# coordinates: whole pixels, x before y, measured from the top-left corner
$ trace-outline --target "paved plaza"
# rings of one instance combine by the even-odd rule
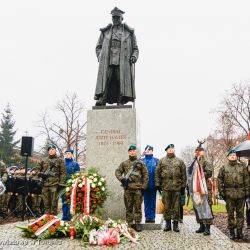
[[[205,236],[195,233],[195,229],[197,229],[197,225],[195,221],[195,216],[184,216],[184,223],[180,225],[181,233],[169,232],[164,232],[161,230],[146,230],[140,233],[141,240],[134,247],[131,243],[121,244],[113,249],[141,249],[145,250],[148,249],[150,250],[157,249],[155,250],[166,249],[216,249],[220,250],[225,249],[229,250],[230,249],[250,249],[250,244],[230,241],[220,230],[213,226],[211,229],[211,236]],[[40,241],[22,238],[20,230],[15,227],[17,225],[27,225],[27,222],[15,222],[17,223],[8,224],[0,226],[0,249],[42,249],[65,250],[63,249],[71,250],[85,249],[82,245],[80,239],[71,240],[67,238],[61,239],[56,239]],[[87,247],[86,249],[112,249],[105,247]]]

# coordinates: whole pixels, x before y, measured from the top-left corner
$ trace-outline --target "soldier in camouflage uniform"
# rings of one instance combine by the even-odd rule
[[[249,178],[248,174],[247,169],[242,163],[237,162],[237,158],[235,150],[230,150],[227,155],[228,163],[221,168],[218,175],[218,185],[219,193],[223,198],[226,202],[226,207],[228,215],[228,220],[229,238],[234,240],[237,235],[237,239],[243,239],[242,229],[244,222],[244,208],[245,200],[249,195]],[[237,230],[237,234],[235,237],[235,227]],[[236,211],[236,222],[234,214]]]
[[[4,194],[0,195],[0,218],[4,218],[8,212],[8,204],[7,195],[6,193],[2,193]],[[7,170],[5,165],[4,162],[0,161],[0,177],[2,182],[6,187],[6,183],[8,178]]]
[[[197,147],[195,153],[198,158],[198,163],[201,167],[202,166],[206,181],[206,183],[208,191],[208,196],[207,196],[209,207],[210,205],[211,213],[212,211],[212,203],[213,205],[212,196],[212,182],[210,178],[212,177],[212,165],[205,159],[204,154],[204,148],[200,147]],[[195,231],[197,232],[195,233],[202,233],[205,235],[210,235],[210,226],[212,223],[212,219],[208,219],[200,220],[198,216],[198,214],[195,208],[194,209],[196,216],[196,220],[200,225],[199,229]]]
[[[41,188],[41,178],[39,178],[39,168],[37,167],[33,167],[29,172],[29,178],[32,183],[31,186],[30,195],[31,193],[32,206],[32,210],[36,215],[40,215],[41,213],[41,203],[42,199]]]
[[[174,145],[170,144],[164,149],[167,153],[166,157],[161,158],[156,169],[155,178],[155,185],[159,190],[163,189],[163,194],[162,198],[164,206],[164,218],[166,221],[166,225],[163,231],[171,231],[171,219],[173,219],[173,229],[175,232],[179,232],[178,221],[180,221],[180,207],[181,195],[185,194],[186,181],[187,183],[186,167],[183,161],[175,156],[175,152]]]
[[[147,187],[149,178],[147,169],[145,165],[142,161],[137,158],[137,154],[136,147],[132,145],[128,148],[129,159],[121,163],[117,170],[116,168],[115,174],[117,178],[122,184],[124,188],[124,201],[126,209],[126,219],[128,223],[137,231],[143,230],[140,223],[142,218],[142,212],[141,208],[143,199],[143,195],[142,193]],[[129,171],[132,171],[130,176],[126,176]],[[132,223],[135,222],[135,225]]]
[[[48,146],[48,151],[49,155],[46,159],[41,161],[39,165],[40,167],[40,171],[39,175],[43,180],[42,197],[44,204],[45,213],[47,214],[51,214],[56,215],[57,213],[58,200],[57,196],[59,188],[65,185],[64,182],[65,182],[66,174],[66,168],[63,160],[56,155],[56,146],[52,144]]]

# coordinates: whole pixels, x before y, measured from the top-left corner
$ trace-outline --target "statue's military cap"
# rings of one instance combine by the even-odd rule
[[[116,7],[111,11],[112,16],[122,16],[125,12]]]

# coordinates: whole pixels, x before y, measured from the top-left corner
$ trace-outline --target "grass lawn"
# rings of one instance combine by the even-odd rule
[[[213,213],[226,213],[226,209],[225,204],[222,204],[218,203],[218,205],[213,205],[212,207]],[[190,199],[189,204],[187,207],[185,204],[184,209],[184,211],[189,212],[191,212],[192,214],[193,210],[193,205],[191,200]]]

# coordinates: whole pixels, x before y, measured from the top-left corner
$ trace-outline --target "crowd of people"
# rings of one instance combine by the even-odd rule
[[[195,232],[210,236],[210,227],[213,223],[212,198],[212,165],[206,160],[204,148],[199,144],[194,153],[194,160],[191,165],[187,167],[182,159],[176,157],[174,144],[169,144],[165,149],[166,155],[159,160],[153,156],[153,146],[147,145],[141,157],[137,157],[138,152],[135,145],[131,145],[128,149],[128,159],[122,162],[115,171],[115,175],[124,188],[124,202],[126,210],[126,222],[138,232],[142,231],[142,202],[144,202],[145,223],[155,223],[156,213],[156,199],[158,190],[162,198],[164,209],[163,215],[165,222],[164,232],[170,231],[179,232],[179,224],[183,219],[183,207],[185,203],[185,197],[189,196],[192,200],[197,222],[200,226]],[[33,215],[50,214],[58,215],[58,194],[61,188],[65,188],[65,181],[69,179],[73,173],[80,171],[80,167],[74,159],[74,151],[70,148],[65,151],[64,159],[57,156],[56,146],[52,144],[48,146],[48,156],[40,162],[38,166],[30,169],[25,174],[25,169],[13,167],[7,168],[4,163],[0,160],[0,214],[2,219],[10,213],[22,216],[25,202]],[[227,154],[227,163],[221,167],[218,176],[218,185],[219,195],[225,200],[228,217],[229,239],[243,239],[242,229],[244,224],[244,208],[246,203],[246,213],[247,227],[250,228],[249,202],[250,190],[250,174],[249,167],[238,161],[235,150],[230,150]],[[66,197],[62,196],[62,220],[71,220],[69,205],[64,202]]]
[[[172,143],[165,148],[166,156],[159,160],[153,156],[153,146],[146,146],[142,159],[137,157],[137,150],[135,145],[131,145],[128,150],[128,159],[122,162],[115,172],[116,177],[122,184],[124,188],[124,201],[126,209],[126,220],[137,232],[142,230],[141,222],[142,216],[141,205],[144,197],[145,223],[154,223],[156,214],[156,199],[157,189],[162,195],[162,199],[164,206],[164,215],[165,224],[164,231],[172,231],[179,232],[179,222],[182,222],[183,216],[183,206],[185,203],[185,196],[188,195],[192,200],[197,222],[199,226],[195,233],[203,233],[204,236],[210,235],[210,227],[213,223],[212,198],[213,183],[211,179],[212,175],[212,165],[206,160],[204,148],[199,144],[194,153],[194,161],[190,166],[186,167],[184,161],[175,155],[175,147]],[[249,168],[237,160],[237,156],[235,150],[230,150],[227,154],[227,163],[221,167],[218,176],[218,188],[220,196],[225,200],[228,217],[229,239],[243,239],[243,235],[242,231],[244,223],[244,206],[247,205],[246,213],[247,221],[247,228],[250,228],[249,212],[250,176]]]

